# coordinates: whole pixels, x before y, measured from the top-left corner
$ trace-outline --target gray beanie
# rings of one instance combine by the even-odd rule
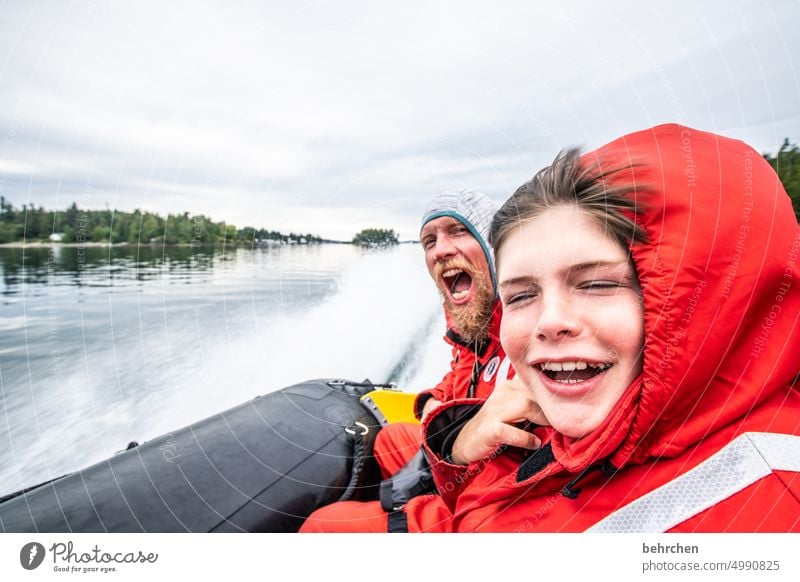
[[[494,265],[493,254],[487,242],[492,219],[499,206],[484,194],[475,191],[463,190],[448,190],[439,194],[430,202],[423,215],[420,229],[432,220],[445,216],[451,217],[462,223],[471,233],[481,246],[486,257],[490,272],[493,289],[497,294],[497,286]]]

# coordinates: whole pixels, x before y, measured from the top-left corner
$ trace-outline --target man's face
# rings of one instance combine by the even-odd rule
[[[448,313],[455,328],[463,338],[469,341],[482,339],[485,335],[494,305],[494,298],[489,267],[481,245],[464,225],[454,218],[445,216],[432,220],[425,225],[419,235],[425,254],[426,266],[444,299],[445,308]]]

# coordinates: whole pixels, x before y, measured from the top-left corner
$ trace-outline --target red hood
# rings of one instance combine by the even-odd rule
[[[619,174],[613,179],[642,185],[634,195],[641,211],[635,220],[645,229],[650,243],[631,248],[643,291],[645,331],[644,373],[629,387],[602,427],[576,442],[556,433],[552,447],[560,463],[575,472],[607,456],[617,468],[659,456],[676,456],[714,431],[743,419],[749,411],[788,386],[800,370],[800,292],[797,288],[800,265],[800,232],[790,201],[774,171],[759,153],[742,142],[676,125],[664,125],[623,137],[583,157],[588,164],[599,160],[604,167],[637,164],[636,168]]]

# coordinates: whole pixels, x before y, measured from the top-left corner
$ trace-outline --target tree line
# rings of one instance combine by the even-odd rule
[[[770,164],[774,168],[791,199],[795,214],[800,222],[800,149],[797,144],[790,144],[789,139],[787,137],[776,155],[764,154],[764,157]]]
[[[169,214],[166,218],[154,213],[137,210],[130,212],[80,209],[75,202],[64,211],[53,211],[25,203],[20,210],[10,204],[4,197],[0,197],[0,243],[23,241],[29,242],[50,240],[51,235],[59,234],[63,243],[88,242],[101,242],[143,244],[252,244],[262,241],[289,243],[318,243],[324,241],[318,236],[310,234],[282,233],[277,231],[247,227],[239,229],[234,225],[223,222],[215,222],[205,215]]]
[[[0,196],[0,243],[23,241],[33,242],[49,240],[52,234],[60,234],[62,243],[99,242],[146,244],[254,244],[260,241],[272,241],[278,243],[313,243],[326,242],[318,236],[310,234],[282,233],[277,231],[247,227],[240,229],[224,222],[215,222],[205,215],[171,214],[164,218],[157,214],[139,210],[129,212],[79,209],[75,202],[64,211],[52,211],[30,204],[23,204],[22,209],[17,209],[4,198]],[[776,171],[791,199],[795,214],[800,221],[800,149],[787,138],[776,155],[764,154],[765,158]],[[399,243],[395,230],[369,228],[361,231],[352,239],[352,243],[365,246],[379,246]]]

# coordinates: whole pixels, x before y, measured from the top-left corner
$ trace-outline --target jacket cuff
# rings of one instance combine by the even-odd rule
[[[484,401],[473,399],[463,399],[465,400],[454,401],[441,411],[435,411],[430,421],[426,423],[423,432],[423,440],[438,460],[455,465],[451,458],[452,449],[455,441],[466,423],[476,415]],[[475,400],[475,403],[467,403],[466,400]]]
[[[438,491],[449,508],[454,509],[456,499],[461,490],[476,472],[474,466],[458,465],[454,464],[450,456],[453,444],[464,425],[480,410],[483,400],[471,398],[452,401],[441,406],[433,411],[423,425],[423,445],[430,461],[433,478]]]
[[[436,389],[432,389],[418,393],[414,403],[414,414],[417,420],[421,420],[424,407],[428,400],[432,398],[442,401],[443,399],[441,391]]]

